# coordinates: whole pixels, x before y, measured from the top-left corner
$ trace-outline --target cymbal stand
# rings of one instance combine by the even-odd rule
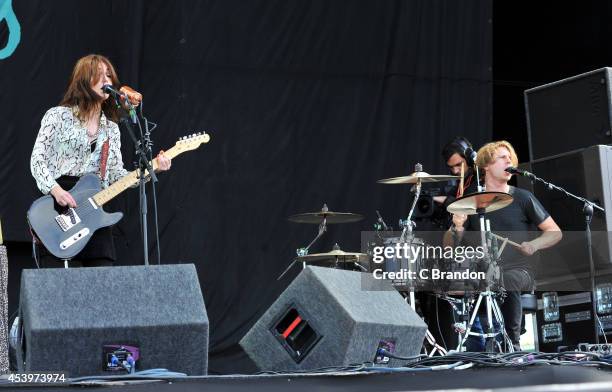
[[[415,228],[415,223],[411,219],[415,208],[421,193],[422,183],[422,179],[418,178],[416,183],[414,199],[407,218],[404,222],[400,220],[400,226],[404,226],[400,238],[400,242],[403,242],[407,240],[407,237],[411,237],[414,226]],[[418,162],[415,166],[415,172],[422,172],[423,170],[422,165]]]
[[[495,344],[498,344],[497,340],[497,336],[501,334],[507,348],[509,352],[514,352],[514,347],[509,337],[506,332],[502,313],[496,300],[495,301],[496,294],[491,288],[492,283],[487,279],[485,291],[480,292],[475,304],[465,332],[461,338],[457,348],[460,352],[469,336],[479,336],[485,338],[487,351],[492,351]],[[487,235],[490,230],[490,224],[485,222],[484,213],[484,209],[478,208],[477,212],[479,216],[481,232],[481,240],[484,253],[486,256],[486,263],[488,267],[497,262],[500,252],[491,255],[491,251],[497,246],[490,246],[493,244],[486,240],[493,238]],[[475,319],[482,303],[484,297],[487,319],[486,332],[482,333],[474,332],[472,330]],[[497,321],[500,330],[497,332],[494,331],[494,320]]]
[[[308,255],[309,250],[312,246],[327,230],[327,216],[324,214],[330,210],[325,203],[322,209],[323,215],[323,219],[319,225],[318,232],[314,239],[305,247],[296,249],[297,257],[304,256]],[[279,276],[276,280],[280,280],[298,260],[296,257],[283,272]],[[304,260],[302,264],[304,270],[306,267],[306,263]]]
[[[437,343],[432,333],[427,328],[425,339],[426,341],[432,348],[430,352],[427,353],[427,352],[426,348],[425,350],[428,356],[428,357],[432,357],[437,353],[438,353],[442,356],[447,355],[448,351],[443,347],[438,344]]]
[[[412,216],[417,203],[420,196],[422,186],[422,182],[420,178],[418,178],[416,183],[414,199],[407,218],[405,221],[400,220],[400,226],[404,226],[399,240],[400,244],[408,241],[408,240],[412,241],[413,237],[413,230],[415,223],[411,219]],[[411,307],[415,310],[416,309],[414,288],[411,283],[409,294],[409,299]],[[418,162],[415,166],[415,172],[422,172],[424,167]],[[409,265],[413,263],[409,263]]]
[[[403,243],[409,240],[411,244],[414,238],[413,229],[416,225],[411,219],[421,193],[422,185],[422,180],[418,177],[415,187],[415,193],[408,217],[405,221],[400,220],[400,227],[403,227],[399,242]],[[446,355],[447,353],[446,349],[439,345],[429,330],[427,328],[426,335],[426,341],[432,346],[432,350],[427,354],[429,357],[433,356],[437,351],[442,355]],[[409,303],[412,309],[416,312],[416,304],[414,284],[411,281],[408,297],[405,298]],[[418,162],[415,166],[415,172],[422,172],[424,167]],[[411,272],[414,263],[409,261],[409,269]],[[427,351],[424,345],[425,353]]]

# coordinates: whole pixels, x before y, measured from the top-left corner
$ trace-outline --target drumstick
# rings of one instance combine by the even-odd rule
[[[503,241],[507,241],[510,244],[518,248],[521,248],[521,245],[515,242],[510,240],[507,238],[501,236],[494,233],[490,232],[490,234],[498,239]]]
[[[463,191],[464,183],[464,164],[465,163],[461,162],[461,176],[459,184],[459,190],[458,197],[462,197],[463,195],[464,189]]]

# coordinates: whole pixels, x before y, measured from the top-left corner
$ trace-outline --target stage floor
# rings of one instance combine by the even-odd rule
[[[235,375],[199,377],[156,381],[143,380],[137,381],[118,381],[104,384],[106,389],[120,389],[126,391],[194,391],[210,390],[219,391],[264,391],[268,392],[285,391],[385,391],[467,391],[562,391],[612,391],[612,371],[575,366],[536,365],[522,368],[449,370],[444,370],[375,374],[351,373],[316,375],[283,375],[249,376]],[[43,388],[47,391],[57,391],[74,390],[75,385],[66,384],[21,386],[20,390],[24,391]],[[103,384],[89,382],[81,387],[98,387]],[[1,387],[15,387],[15,384],[1,383]]]

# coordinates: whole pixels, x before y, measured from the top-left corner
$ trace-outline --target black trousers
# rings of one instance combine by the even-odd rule
[[[523,269],[507,269],[503,274],[504,286],[506,290],[506,297],[504,301],[500,306],[501,311],[504,318],[505,329],[514,346],[515,350],[520,350],[520,344],[519,344],[521,332],[522,312],[521,294],[533,290],[534,282],[529,272]]]

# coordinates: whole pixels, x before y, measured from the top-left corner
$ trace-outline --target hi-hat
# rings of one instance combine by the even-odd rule
[[[377,182],[383,184],[415,184],[420,181],[421,183],[438,182],[443,182],[452,180],[456,180],[460,179],[460,176],[446,175],[434,175],[421,171],[417,171],[408,176],[397,177],[378,180]]]
[[[303,262],[315,262],[319,263],[324,262],[329,262],[333,263],[342,262],[350,262],[350,263],[362,261],[367,259],[368,255],[363,253],[349,252],[345,252],[340,249],[335,249],[331,251],[323,253],[311,254],[297,257],[297,260]]]
[[[455,200],[455,201],[448,205],[447,210],[450,213],[455,214],[474,215],[480,213],[487,213],[501,209],[512,203],[513,198],[510,194],[502,192],[476,192],[464,196]]]
[[[359,214],[343,212],[337,212],[329,211],[325,203],[322,210],[317,212],[296,214],[289,217],[288,220],[296,223],[319,224],[325,219],[327,224],[350,223],[360,221],[364,219],[364,216]]]

